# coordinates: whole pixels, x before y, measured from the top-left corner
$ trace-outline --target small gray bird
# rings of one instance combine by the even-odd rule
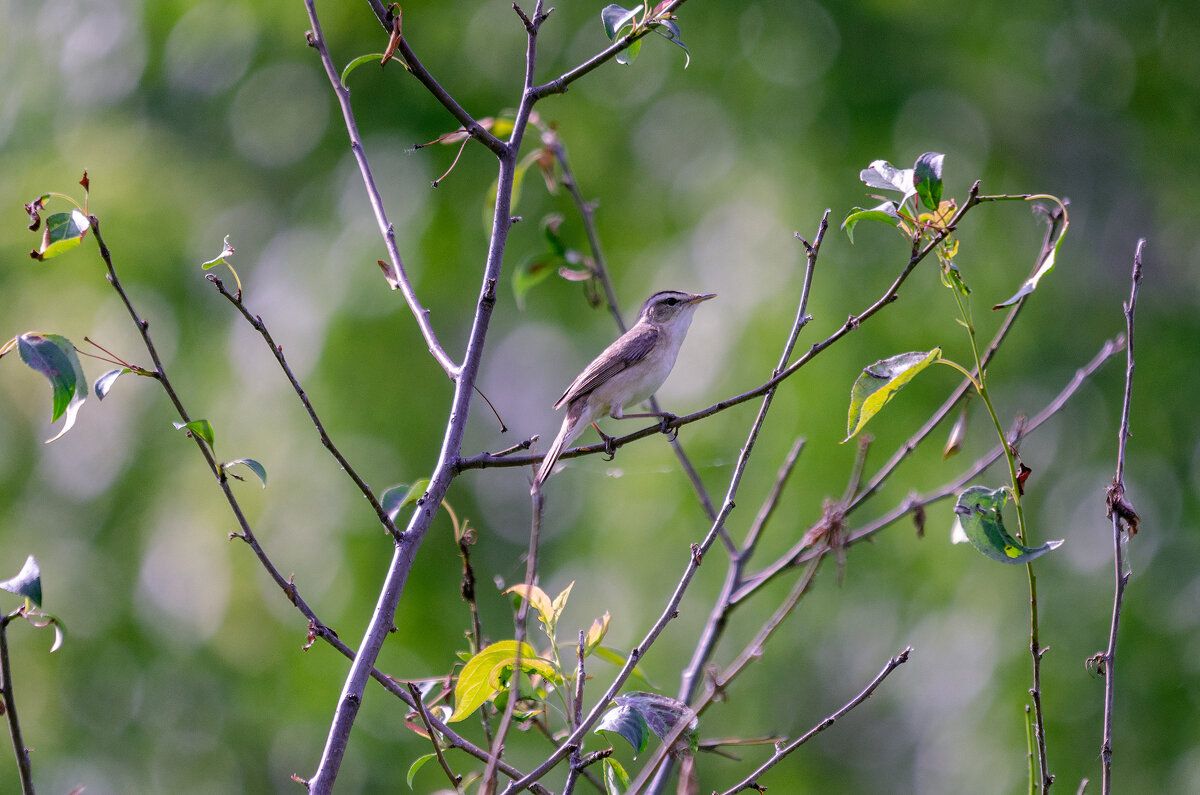
[[[564,449],[591,424],[606,441],[610,440],[594,422],[606,414],[614,419],[664,416],[652,413],[624,414],[625,406],[638,404],[648,399],[664,382],[672,369],[696,308],[701,302],[713,298],[716,294],[698,294],[669,290],[656,293],[645,302],[634,326],[609,346],[580,373],[554,405],[556,409],[566,406],[566,416],[535,477],[531,492],[536,492],[548,477]]]

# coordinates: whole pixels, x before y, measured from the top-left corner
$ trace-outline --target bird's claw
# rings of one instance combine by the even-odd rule
[[[669,438],[667,439],[673,442],[677,439],[679,430],[678,427],[671,427],[671,424],[675,422],[678,418],[677,416],[669,413],[663,413],[661,416],[660,431]]]
[[[616,445],[616,438],[603,433],[597,429],[603,441],[605,456],[605,461],[611,461],[615,459]]]

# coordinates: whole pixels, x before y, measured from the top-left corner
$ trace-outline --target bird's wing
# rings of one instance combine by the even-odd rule
[[[557,409],[579,397],[587,395],[619,373],[643,360],[653,349],[661,333],[655,328],[647,326],[636,327],[620,337],[583,370],[554,405]]]

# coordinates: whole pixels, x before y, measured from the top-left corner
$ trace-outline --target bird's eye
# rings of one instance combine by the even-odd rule
[[[679,303],[678,299],[674,297],[670,297],[665,300],[666,305],[670,306],[674,306]]]

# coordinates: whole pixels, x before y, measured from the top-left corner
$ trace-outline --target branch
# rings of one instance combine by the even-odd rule
[[[7,630],[9,623],[17,616],[22,614],[20,610],[3,617],[0,621],[0,691],[2,695],[5,718],[8,724],[23,795],[34,795],[31,764],[28,751],[24,744],[17,714],[8,649]]]
[[[689,703],[695,694],[700,673],[708,662],[724,629],[731,606],[731,596],[741,585],[745,567],[754,550],[769,511],[761,511],[762,522],[755,522],[748,534],[741,552],[732,559],[720,594],[701,633],[692,657],[682,674],[678,698]],[[828,229],[828,219],[830,211],[826,210],[822,217],[813,244],[802,240],[806,248],[806,269],[796,314],[776,367],[775,374],[783,370],[790,359],[800,332],[810,319],[807,313],[807,305],[821,244]],[[763,421],[775,392],[773,387],[767,391],[759,411],[758,424]],[[793,445],[794,454],[788,457],[794,462],[799,452],[799,445]],[[776,481],[780,485],[787,475],[781,475]],[[747,452],[744,447],[742,456]]]
[[[1118,451],[1116,473],[1108,492],[1108,516],[1112,521],[1115,579],[1113,608],[1107,649],[1104,655],[1103,675],[1105,682],[1103,731],[1101,755],[1102,765],[1102,795],[1111,794],[1112,729],[1115,691],[1115,665],[1118,631],[1124,591],[1129,577],[1129,566],[1123,554],[1126,540],[1138,531],[1138,516],[1124,498],[1125,489],[1124,474],[1127,441],[1130,435],[1130,418],[1133,376],[1135,367],[1134,350],[1134,321],[1137,297],[1142,276],[1142,256],[1146,241],[1142,239],[1137,242],[1132,272],[1130,297],[1124,308],[1126,323],[1126,374],[1121,421],[1118,438]]]
[[[506,156],[507,145],[494,136],[477,121],[438,83],[421,63],[403,36],[398,40],[398,50],[412,73],[430,93],[459,123],[468,135],[483,144],[498,157]],[[379,0],[366,0],[385,31],[391,34],[392,28],[392,16]],[[304,0],[310,8],[310,19],[315,20],[315,10],[311,9],[312,0]],[[338,78],[335,90],[340,83]],[[314,20],[314,31],[317,24]]]
[[[369,676],[386,638],[393,626],[398,605],[419,548],[458,469],[462,440],[489,326],[496,300],[496,290],[509,231],[511,227],[512,186],[515,172],[516,156],[528,119],[531,103],[523,100],[515,120],[509,143],[498,154],[499,168],[491,234],[477,302],[462,366],[458,372],[441,448],[426,493],[421,497],[405,531],[398,538],[376,605],[342,689],[316,773],[309,783],[310,791],[325,795],[332,791]],[[305,0],[316,30],[316,15],[312,0]],[[530,56],[535,52],[531,41]]]
[[[766,789],[758,784],[758,778],[810,739],[831,726],[838,720],[871,696],[875,689],[898,667],[908,661],[912,648],[907,647],[897,655],[891,658],[880,672],[865,689],[839,709],[805,734],[792,742],[776,750],[772,757],[741,782],[724,791],[721,795],[730,795],[748,789],[755,789],[761,792]]]
[[[283,371],[317,430],[323,445],[355,484],[374,510],[382,524],[393,537],[399,533],[392,518],[382,506],[372,489],[361,477],[332,441],[309,399],[307,394],[292,371],[283,354],[282,346],[276,344],[261,317],[250,313],[240,297],[229,292],[225,287],[222,281],[212,273],[205,277],[214,284],[220,294],[230,301],[252,327],[260,334]]]
[[[547,83],[532,89],[531,93],[536,101],[553,94],[565,93],[570,84],[611,60],[618,54],[651,32],[653,27],[647,26],[619,39],[607,48],[578,66]],[[688,0],[675,0],[660,11],[660,16],[670,14],[682,6]]]
[[[389,221],[363,146],[350,100],[350,91],[342,84],[327,47],[315,8],[315,0],[305,0],[311,27],[309,42],[317,50],[342,112],[352,151],[359,168],[372,209],[390,259],[391,271],[385,275],[394,289],[400,289],[434,358],[452,380],[458,377],[460,368],[442,347],[429,320],[429,311],[420,304],[405,269],[396,244],[394,227]]]

